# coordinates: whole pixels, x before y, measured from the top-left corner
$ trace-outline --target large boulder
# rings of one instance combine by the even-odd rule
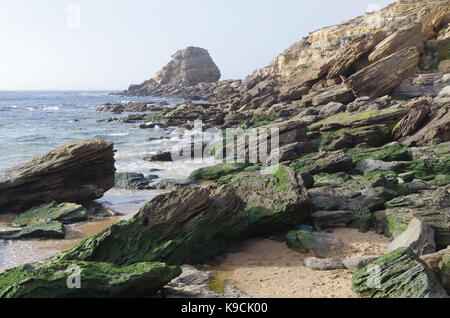
[[[113,144],[102,140],[86,140],[67,144],[52,151],[42,156],[36,157],[21,165],[4,172],[0,177],[0,213],[13,212],[22,212],[35,206],[55,201],[60,202],[67,202],[80,203],[97,199],[103,196],[105,192],[114,186],[114,172],[115,174]]]
[[[422,260],[408,248],[400,248],[371,263],[353,275],[352,279],[353,289],[358,296],[370,298],[448,298],[446,292],[432,272]]]
[[[432,254],[436,252],[436,247],[434,239],[434,231],[431,226],[427,224],[416,218],[414,218],[410,223],[406,231],[400,235],[393,241],[389,244],[388,249],[389,251],[393,251],[401,247],[408,247],[414,252],[419,255],[423,255]]]
[[[224,252],[234,243],[244,238],[285,229],[299,224],[309,216],[311,210],[306,190],[299,175],[289,168],[282,166],[272,174],[267,175],[256,173],[236,176],[231,185],[188,188],[161,195],[146,204],[134,218],[112,226],[99,234],[87,239],[59,256],[60,259],[73,260],[105,261],[120,265],[130,264],[147,261],[161,261],[171,264],[196,264]]]
[[[356,97],[361,97],[362,96],[379,97],[389,93],[397,87],[405,79],[418,72],[419,52],[416,47],[407,47],[374,63],[351,76],[346,83],[352,90]]]
[[[60,262],[51,262],[43,264],[35,263],[27,264],[8,270],[0,275],[0,298],[100,298],[123,297],[138,297],[154,295],[164,286],[174,278],[181,274],[181,269],[175,266],[168,266],[162,263],[141,263],[120,267],[107,263],[85,262],[73,262],[64,261]]]
[[[398,236],[407,230],[411,221],[416,218],[429,225],[433,228],[435,234],[434,238],[438,248],[446,248],[450,243],[450,194],[445,188],[437,190],[432,190],[422,191],[416,194],[412,194],[394,199],[386,203],[387,208],[386,213],[386,220],[387,222],[386,233],[394,237]]]

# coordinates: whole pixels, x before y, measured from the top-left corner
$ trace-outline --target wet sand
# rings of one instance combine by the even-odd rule
[[[222,277],[235,286],[253,297],[282,298],[354,298],[351,288],[351,282],[352,272],[347,270],[321,271],[312,270],[303,266],[303,259],[314,256],[310,254],[302,254],[288,248],[285,243],[267,239],[250,239],[241,245],[238,252],[228,254],[226,258],[216,269]],[[361,233],[353,229],[336,229],[333,234],[337,238],[341,239],[345,245],[344,249],[330,251],[330,257],[341,260],[350,257],[368,255],[383,255],[390,240],[374,233]]]

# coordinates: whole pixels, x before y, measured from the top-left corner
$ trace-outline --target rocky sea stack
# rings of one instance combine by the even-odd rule
[[[155,77],[138,85],[130,85],[129,89],[122,94],[131,95],[168,96],[186,97],[183,95],[185,90],[202,83],[214,83],[220,80],[221,74],[220,70],[214,62],[207,50],[199,47],[189,47],[176,53],[172,56],[172,60],[157,73]]]

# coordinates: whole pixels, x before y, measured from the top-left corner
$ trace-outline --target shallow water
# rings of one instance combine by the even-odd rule
[[[97,122],[97,120],[113,117],[124,117],[131,113],[117,115],[106,113],[98,113],[94,110],[105,103],[117,103],[131,101],[139,101],[152,102],[165,101],[174,106],[183,100],[175,99],[110,96],[109,92],[99,91],[91,92],[73,91],[69,92],[55,91],[45,92],[0,92],[0,170],[12,167],[37,155],[43,154],[70,141],[98,138],[114,142],[116,152],[115,156],[117,172],[137,172],[147,174],[157,174],[160,178],[172,178],[179,179],[186,178],[194,169],[215,164],[214,159],[160,163],[143,161],[143,156],[180,148],[186,141],[178,137],[174,129],[137,129],[135,124],[129,124],[118,122]],[[0,241],[0,271],[28,262],[44,260],[72,246],[84,238],[95,234],[122,219],[132,217],[143,205],[161,192],[153,191],[141,191],[113,188],[98,201],[106,206],[122,213],[124,216],[98,219],[91,222],[85,222],[68,226],[68,234],[65,240],[40,240]],[[0,210],[0,229],[5,229],[14,216],[2,215]],[[159,136],[169,136],[169,139],[151,141],[147,139]],[[152,169],[159,169],[153,173]]]

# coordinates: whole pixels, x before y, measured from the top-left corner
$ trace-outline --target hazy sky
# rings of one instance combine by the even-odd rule
[[[395,1],[391,0],[193,0],[77,0],[70,1],[58,0],[0,0],[0,90],[17,89],[126,89],[130,83],[139,83],[151,77],[170,60],[170,56],[178,50],[192,45],[207,48],[221,70],[223,79],[244,77],[256,69],[262,67],[293,43],[314,30],[362,15],[373,4],[383,7]]]

